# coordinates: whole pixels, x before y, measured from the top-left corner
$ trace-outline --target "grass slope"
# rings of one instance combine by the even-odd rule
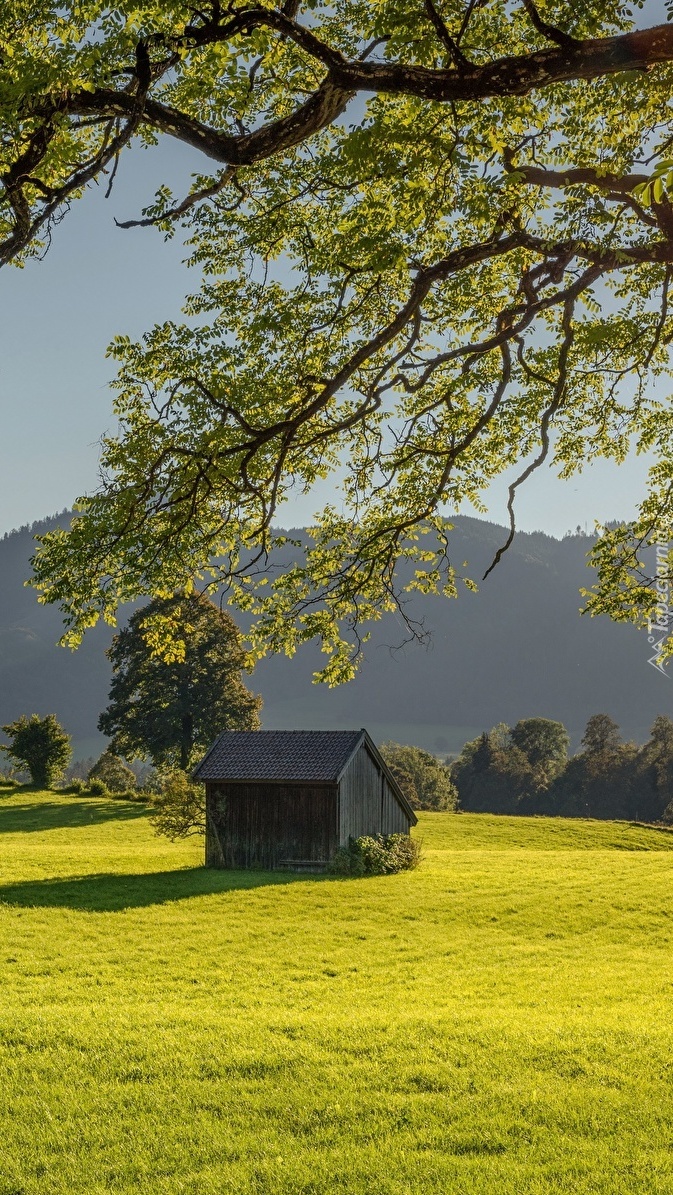
[[[422,814],[426,861],[415,874],[357,880],[205,871],[198,841],[175,846],[154,837],[142,808],[130,804],[20,793],[0,801],[0,1091],[0,1195],[198,1195],[434,1195],[669,1192],[673,1186],[672,938],[673,835],[620,823]]]

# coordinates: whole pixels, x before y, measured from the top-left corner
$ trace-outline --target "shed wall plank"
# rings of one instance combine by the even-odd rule
[[[410,827],[409,817],[398,801],[385,775],[383,778],[382,833],[386,834],[399,833],[409,833]]]
[[[337,844],[336,809],[336,785],[315,784],[221,783],[207,785],[207,811],[206,864],[213,867],[273,869],[285,860],[325,862],[329,859]]]
[[[349,764],[341,779],[339,789],[339,841],[341,845],[347,844],[349,837],[357,838],[364,835],[408,833],[410,828],[409,818],[399,803],[385,775],[363,743]]]

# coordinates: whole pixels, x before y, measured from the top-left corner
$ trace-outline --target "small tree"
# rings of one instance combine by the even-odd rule
[[[552,793],[552,811],[564,815],[582,815],[601,819],[630,818],[645,799],[638,796],[638,750],[634,743],[623,743],[619,727],[612,718],[604,714],[596,714],[589,718],[582,740],[582,750],[569,761],[564,772],[555,782]]]
[[[417,747],[403,745],[393,742],[382,744],[381,753],[384,759],[412,807],[417,809],[454,811],[457,805],[458,799],[457,791],[451,780],[449,770],[432,755]]]
[[[23,715],[17,720],[1,728],[10,737],[11,743],[0,748],[6,755],[30,773],[32,783],[35,787],[48,788],[61,777],[68,765],[72,754],[70,737],[60,725],[53,713],[42,718],[35,714],[30,717]]]
[[[173,841],[184,838],[192,834],[204,834],[206,826],[205,797],[204,786],[191,781],[185,772],[176,770],[165,774],[162,783],[162,790],[154,799],[155,810],[151,818],[151,822],[156,832],[165,836]]]
[[[616,755],[622,742],[622,738],[618,724],[609,716],[604,714],[596,714],[589,718],[582,740],[585,756],[603,756],[612,754]]]
[[[133,789],[137,786],[137,779],[134,773],[112,749],[108,747],[89,771],[87,779],[90,781],[97,780],[103,783],[109,791],[114,793],[123,792]]]
[[[109,706],[99,718],[99,729],[112,738],[111,749],[129,757],[151,758],[156,767],[188,769],[198,751],[202,751],[222,729],[257,730],[261,700],[247,689],[240,675],[246,661],[238,629],[231,616],[201,595],[177,596],[155,600],[133,614],[127,626],[115,636],[108,653],[114,669]],[[153,636],[160,619],[177,627],[185,650],[180,658],[165,659],[153,647]]]
[[[546,788],[553,779],[562,772],[567,762],[570,739],[567,731],[563,723],[540,717],[519,720],[511,731],[511,742],[524,753],[533,771],[535,788]]]
[[[673,721],[665,715],[659,715],[655,719],[650,732],[650,738],[638,751],[633,763],[632,773],[632,789],[629,816],[641,821],[660,821],[671,808],[673,797]],[[669,812],[666,820],[671,817]]]

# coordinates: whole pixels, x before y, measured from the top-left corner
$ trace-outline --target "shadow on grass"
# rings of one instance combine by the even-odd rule
[[[0,801],[0,833],[30,833],[55,829],[84,827],[113,820],[131,820],[148,816],[150,811],[147,806],[128,801],[78,798],[60,801],[55,793],[51,799],[18,804],[14,802],[4,807]]]
[[[266,886],[286,885],[300,881],[335,878],[294,873],[251,871],[220,871],[199,867],[171,871],[126,875],[114,873],[18,882],[0,885],[0,904],[17,907],[59,907],[77,910],[108,912],[168,903],[203,895],[211,895]]]

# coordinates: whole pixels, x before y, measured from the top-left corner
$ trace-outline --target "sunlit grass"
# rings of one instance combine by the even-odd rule
[[[208,1195],[371,1195],[670,1192],[673,1187],[673,971],[673,835],[625,824],[441,814],[420,816],[426,858],[418,872],[361,880],[204,870],[200,840],[174,845],[155,837],[139,805],[24,793],[0,799],[0,974],[0,1195],[96,1195],[103,1192]]]

